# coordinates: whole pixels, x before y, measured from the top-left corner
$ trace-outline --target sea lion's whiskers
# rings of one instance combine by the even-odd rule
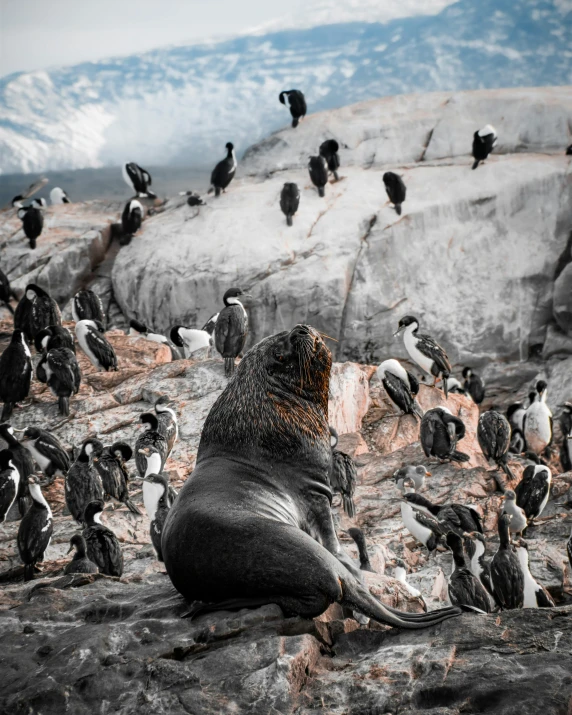
[[[322,339],[327,339],[331,340],[336,343],[339,342],[338,340],[330,336],[329,336],[322,332],[318,331],[318,333]]]

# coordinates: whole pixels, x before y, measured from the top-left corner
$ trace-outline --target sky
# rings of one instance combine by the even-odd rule
[[[104,0],[0,0],[0,77],[18,71],[26,71],[99,59],[105,57],[131,54],[167,45],[177,45],[233,36],[252,31],[278,30],[287,27],[308,27],[323,23],[355,21],[383,21],[415,14],[437,12],[455,0],[286,0]]]

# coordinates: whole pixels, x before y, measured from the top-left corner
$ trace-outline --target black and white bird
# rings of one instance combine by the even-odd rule
[[[411,359],[428,374],[434,377],[434,385],[440,376],[442,380],[445,397],[448,398],[447,381],[451,372],[451,366],[447,355],[443,348],[429,335],[418,333],[420,323],[416,317],[409,315],[404,317],[399,321],[398,328],[394,336],[398,335],[403,332],[404,345]]]
[[[128,490],[129,476],[125,463],[133,457],[133,450],[126,442],[117,442],[109,446],[104,447],[102,443],[95,440],[91,457],[92,462],[101,479],[105,495],[123,504],[134,514],[141,515],[140,509],[131,501]]]
[[[448,580],[448,593],[452,605],[457,606],[466,611],[474,611],[482,613],[491,613],[492,605],[488,594],[482,583],[471,571],[464,550],[463,539],[457,533],[449,532],[446,538],[447,545],[452,552],[454,561],[454,568]]]
[[[526,451],[526,442],[524,436],[524,419],[527,409],[521,402],[517,402],[510,405],[507,410],[506,416],[511,426],[512,434],[510,451],[514,453],[520,454]],[[536,391],[531,391],[528,396],[529,402],[529,406],[533,404],[537,395]]]
[[[30,185],[23,193],[16,196],[12,199],[11,203],[12,207],[17,208],[22,208],[23,206],[22,202],[36,193],[47,184],[49,180],[45,178],[41,178]]]
[[[184,349],[181,349],[176,345],[165,335],[155,332],[150,329],[143,323],[134,319],[131,319],[129,325],[130,325],[129,334],[131,336],[141,336],[151,341],[167,345],[171,352],[172,361],[183,359],[185,356]]]
[[[86,508],[84,518],[85,526],[82,533],[86,543],[86,552],[89,559],[98,567],[100,572],[109,576],[121,577],[123,570],[123,556],[120,544],[114,532],[101,523],[101,515],[104,509],[103,500],[89,502]]]
[[[156,194],[149,190],[152,183],[151,175],[144,169],[133,162],[128,162],[123,165],[122,170],[122,174],[125,182],[133,191],[138,198],[156,198]]]
[[[61,315],[57,302],[46,291],[35,284],[27,284],[24,295],[16,307],[14,319],[14,328],[23,331],[30,344],[34,341],[36,334],[49,326],[61,326],[62,322]]]
[[[492,125],[488,124],[486,126],[474,133],[473,137],[472,154],[474,161],[472,168],[473,170],[477,168],[480,162],[484,162],[493,149],[497,142],[498,138],[496,131]]]
[[[446,537],[447,530],[439,521],[436,517],[430,514],[425,510],[417,508],[410,500],[403,498],[401,501],[401,516],[404,525],[412,536],[426,547],[430,553],[435,550],[440,542]],[[414,492],[412,490],[413,484],[412,480],[405,479],[400,489],[404,497]]]
[[[149,474],[158,474],[162,472],[169,450],[168,441],[159,430],[159,420],[158,416],[152,413],[142,413],[139,418],[141,423],[149,427],[137,437],[135,448],[135,460],[137,469],[140,477],[143,478]]]
[[[92,320],[80,320],[75,327],[75,334],[81,348],[92,364],[100,371],[118,371],[117,358],[114,348],[104,335],[105,330],[101,322]]]
[[[24,233],[28,239],[30,248],[35,249],[37,245],[37,240],[43,231],[44,223],[43,208],[34,206],[30,206],[21,208],[18,211],[18,216],[22,222],[22,226]]]
[[[469,456],[456,450],[457,442],[463,439],[466,431],[465,426],[461,418],[454,416],[447,407],[436,407],[426,412],[421,420],[420,437],[423,450],[427,457],[433,456],[443,460],[449,460],[462,463],[470,460]]]
[[[449,377],[446,382],[447,384],[447,389],[448,393],[460,394],[467,395],[464,387],[458,379],[454,377]]]
[[[403,491],[404,480],[408,479],[412,482],[415,490],[418,491],[425,486],[425,478],[432,475],[431,474],[424,465],[410,465],[400,468],[395,472],[393,476],[398,488]]]
[[[501,515],[508,514],[511,518],[509,528],[510,533],[517,534],[521,534],[527,528],[528,520],[524,511],[516,502],[516,494],[514,490],[509,489],[504,491],[504,500]]]
[[[572,567],[572,529],[571,532],[568,542],[567,540],[567,547],[566,545],[567,550],[567,554],[571,569]]]
[[[357,470],[353,459],[348,455],[340,450],[336,449],[339,439],[338,433],[333,426],[329,426],[332,457],[329,479],[332,490],[341,495],[343,508],[344,512],[351,518],[355,517],[355,507],[353,499],[357,482]]]
[[[92,462],[91,458],[94,451],[101,443],[93,437],[84,441],[78,456],[67,472],[65,479],[65,494],[66,504],[73,518],[80,524],[84,523],[85,510],[89,502],[103,500],[104,492],[101,477]]]
[[[8,423],[0,424],[0,436],[6,444],[12,455],[12,461],[19,473],[19,479],[18,492],[16,498],[20,516],[23,516],[29,507],[31,498],[29,493],[28,484],[28,478],[35,473],[34,461],[31,454],[18,440],[15,436],[13,427]]]
[[[75,353],[67,348],[56,348],[42,355],[36,369],[37,379],[48,386],[53,395],[58,398],[59,413],[63,416],[70,416],[70,398],[78,393],[81,382],[81,373]]]
[[[230,288],[223,296],[224,307],[219,313],[214,332],[215,347],[224,359],[225,365],[225,374],[228,378],[234,373],[235,365],[235,359],[243,350],[248,332],[248,316],[242,302],[238,299],[242,296],[251,297],[239,288]]]
[[[560,449],[560,459],[562,467],[564,471],[572,471],[572,404],[567,402],[562,406],[563,410],[559,417],[559,421],[563,438],[563,439]]]
[[[519,560],[511,543],[509,533],[511,518],[509,514],[502,514],[498,521],[498,530],[500,543],[497,551],[492,558],[490,564],[490,577],[493,596],[498,606],[503,610],[522,608],[524,600],[524,579]]]
[[[406,491],[403,494],[403,499],[409,503],[416,509],[436,518],[446,533],[450,532],[454,532],[461,536],[473,533],[483,533],[483,529],[482,518],[479,512],[473,506],[457,503],[451,503],[440,505],[435,504],[425,497],[413,491]]]
[[[406,198],[406,187],[401,176],[393,172],[385,172],[383,176],[383,180],[388,197],[390,202],[394,204],[395,210],[398,215],[402,215],[402,205]]]
[[[536,464],[534,465],[528,465],[524,470],[521,480],[515,489],[516,499],[516,503],[524,512],[529,523],[540,516],[544,510],[549,499],[551,486],[552,476],[551,471],[548,466]]]
[[[292,89],[293,90],[282,91],[279,95],[279,101],[286,106],[286,98],[288,101],[289,107],[292,118],[292,127],[294,128],[298,126],[299,120],[305,117],[307,110],[306,100],[304,95],[300,90]]]
[[[233,179],[237,168],[237,161],[233,144],[229,142],[226,145],[227,153],[226,157],[218,163],[213,170],[211,176],[211,187],[209,193],[215,192],[215,196],[219,196],[221,192],[224,192]]]
[[[82,289],[75,294],[72,300],[72,314],[74,322],[78,322],[82,320],[95,320],[105,325],[105,315],[102,302],[100,298],[94,291],[87,289]]]
[[[340,166],[339,149],[339,145],[337,141],[333,139],[330,139],[325,141],[320,145],[319,154],[325,158],[329,171],[333,173],[335,182],[339,180],[338,171]]]
[[[30,207],[39,209],[43,209],[47,208],[47,202],[45,198],[36,198],[36,199],[31,200]]]
[[[48,431],[37,427],[28,427],[24,431],[22,443],[29,451],[37,464],[51,483],[58,475],[64,478],[70,467],[70,459],[68,453],[60,441],[52,434]]]
[[[70,546],[68,554],[75,549],[72,560],[64,567],[64,574],[91,574],[100,572],[97,565],[87,557],[86,550],[86,543],[84,537],[80,534],[74,534],[70,540]]]
[[[14,330],[9,344],[0,356],[0,401],[4,403],[1,418],[2,422],[7,421],[11,416],[16,403],[25,400],[29,393],[32,376],[32,363],[31,354],[24,333],[20,330]]]
[[[523,608],[543,608],[554,607],[555,603],[546,589],[535,580],[531,573],[529,565],[529,553],[527,543],[521,538],[514,546],[524,580],[524,593]]]
[[[126,203],[122,213],[121,222],[123,234],[120,238],[120,244],[125,246],[129,244],[133,236],[141,227],[143,219],[144,210],[142,204],[136,199],[131,199]]]
[[[571,154],[572,156],[572,144],[568,146],[566,150],[566,155],[570,156]]]
[[[58,325],[53,325],[43,329],[35,335],[34,342],[37,352],[45,354],[52,350],[66,348],[70,350],[75,354],[75,345],[73,337],[68,328]]]
[[[8,512],[16,499],[19,490],[20,474],[13,460],[12,452],[8,449],[0,450],[0,524],[4,523]]]
[[[375,572],[371,564],[367,547],[366,538],[361,528],[353,527],[347,530],[348,535],[353,539],[357,547],[359,556],[360,565],[360,569],[366,571]]]
[[[187,328],[181,325],[176,325],[172,327],[169,335],[171,340],[174,345],[181,349],[185,358],[190,358],[194,352],[202,349],[211,347],[213,341],[211,333],[203,329]]]
[[[425,612],[427,608],[421,592],[407,581],[407,575],[408,573],[407,566],[404,560],[398,557],[394,557],[391,561],[393,568],[393,577],[403,585],[410,594],[411,596],[422,599]]]
[[[159,562],[163,562],[163,557],[161,543],[163,528],[171,505],[169,493],[169,483],[167,479],[163,474],[148,474],[144,479],[142,487],[144,504],[148,516],[150,520],[150,530],[151,540]]]
[[[43,561],[45,553],[50,543],[53,531],[53,519],[50,507],[42,493],[39,480],[36,476],[31,476],[28,482],[32,503],[20,523],[17,536],[17,545],[19,554],[24,566],[24,579],[28,581],[34,578],[34,571],[37,563]]]
[[[191,207],[206,205],[202,198],[198,193],[191,191],[187,191],[183,192],[179,192],[179,196],[187,196],[187,204]]]
[[[215,327],[219,316],[221,312],[216,312],[218,313],[213,314],[203,326],[200,330],[208,332],[212,337],[214,334]]]
[[[58,205],[71,203],[70,198],[64,190],[59,187],[54,187],[50,192],[50,200],[52,205]]]
[[[393,404],[405,414],[410,414],[422,419],[423,415],[423,411],[414,397],[419,393],[419,383],[415,377],[409,372],[405,370],[401,364],[395,359],[388,359],[381,363],[377,369],[377,374],[383,385],[388,396]]]
[[[499,412],[493,409],[491,409],[481,414],[479,420],[477,430],[477,436],[480,447],[485,457],[489,462],[494,461],[497,466],[504,471],[509,480],[513,480],[514,476],[508,464],[507,457],[511,442],[511,428],[507,419]]]
[[[158,418],[158,431],[167,440],[168,448],[167,458],[169,457],[178,438],[178,422],[176,413],[172,402],[166,396],[162,396],[155,402],[155,412]]]
[[[10,282],[8,278],[4,272],[0,268],[0,303],[3,303],[12,315],[14,315],[14,310],[11,305],[9,301],[13,298],[17,298],[11,287]]]
[[[325,197],[325,187],[328,182],[328,168],[326,160],[324,157],[319,155],[320,156],[311,156],[309,160],[308,167],[310,178],[312,182],[317,189],[320,197]]]
[[[553,421],[552,414],[546,403],[547,393],[547,383],[541,380],[536,383],[536,388],[537,396],[535,400],[528,408],[523,420],[523,430],[526,443],[528,449],[539,455],[551,444],[553,435]]]
[[[492,595],[492,588],[490,580],[490,564],[486,558],[486,544],[484,535],[478,532],[474,532],[466,535],[471,538],[465,538],[464,542],[467,553],[470,560],[469,567],[471,571],[480,581],[486,589],[488,593]]]
[[[287,226],[293,226],[293,217],[296,213],[299,207],[300,197],[300,192],[296,183],[288,182],[283,185],[280,197],[280,207],[286,218]]]
[[[462,375],[464,379],[464,391],[469,394],[475,403],[479,405],[483,402],[485,395],[485,384],[483,380],[479,375],[475,374],[471,368],[465,367],[462,372]]]

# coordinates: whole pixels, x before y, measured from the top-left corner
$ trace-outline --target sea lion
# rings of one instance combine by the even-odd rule
[[[188,616],[207,611],[254,607],[275,602],[285,613],[310,618],[320,615],[334,601],[383,623],[404,628],[424,628],[461,612],[457,608],[447,608],[427,614],[402,613],[378,602],[360,582],[361,570],[339,547],[331,512],[332,493],[329,484],[331,453],[327,415],[331,354],[318,333],[309,326],[301,325],[263,340],[246,353],[234,375],[213,406],[205,422],[198,451],[196,467],[171,508],[164,527],[162,545],[165,566],[175,588],[193,605]]]

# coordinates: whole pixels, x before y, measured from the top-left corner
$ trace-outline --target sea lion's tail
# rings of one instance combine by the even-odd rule
[[[235,367],[235,362],[234,358],[224,358],[225,368],[225,374],[228,378],[229,377],[233,375]]]
[[[461,609],[454,607],[449,607],[425,613],[409,613],[396,610],[383,604],[376,599],[353,578],[347,579],[342,577],[340,581],[342,592],[341,605],[351,608],[379,622],[395,627],[407,629],[420,629],[437,624],[447,619],[461,614]]]

